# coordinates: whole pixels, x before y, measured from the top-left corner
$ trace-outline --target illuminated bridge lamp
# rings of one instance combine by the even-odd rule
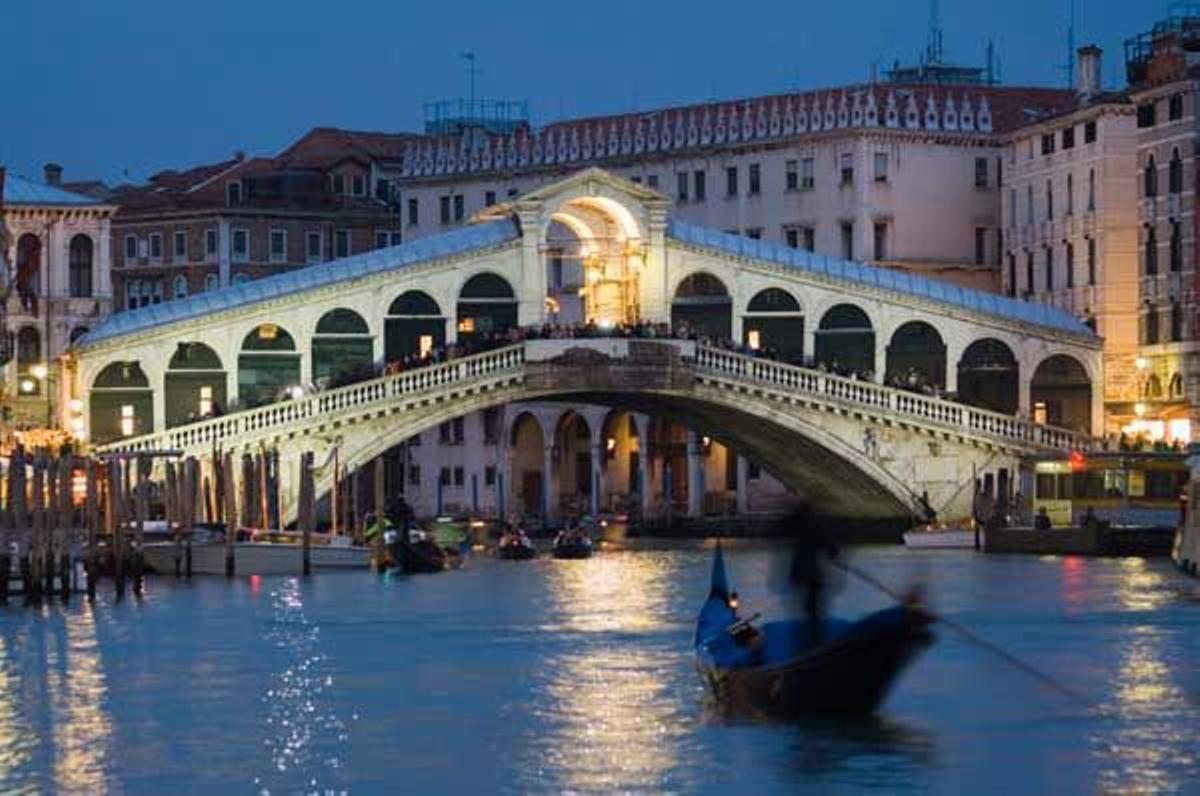
[[[31,368],[30,373],[35,379],[44,380],[48,374],[48,370],[46,364],[40,363],[35,365]]]

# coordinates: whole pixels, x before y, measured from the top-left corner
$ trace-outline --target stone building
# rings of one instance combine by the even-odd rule
[[[69,345],[110,314],[112,299],[110,279],[110,229],[114,205],[62,189],[60,168],[52,164],[47,166],[44,183],[0,171],[0,290],[3,343],[0,347],[0,410],[5,414],[0,424],[15,428],[58,427],[72,422],[70,408],[59,394],[66,386],[61,378],[62,359]]]

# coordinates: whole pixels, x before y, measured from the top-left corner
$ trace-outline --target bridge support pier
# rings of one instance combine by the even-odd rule
[[[555,517],[553,492],[554,452],[553,444],[545,444],[543,448],[542,504],[543,516],[544,521],[548,522]]]
[[[743,456],[738,454],[736,462],[737,471],[736,476],[736,505],[738,516],[745,515],[749,510],[748,477],[748,460]]]
[[[604,481],[603,474],[603,448],[598,439],[592,439],[590,447],[591,464],[590,507],[590,513],[594,519],[598,516],[600,509],[601,494]]]
[[[689,429],[687,433],[688,504],[687,516],[691,518],[703,517],[705,487],[704,458],[704,452],[700,436],[697,432]]]

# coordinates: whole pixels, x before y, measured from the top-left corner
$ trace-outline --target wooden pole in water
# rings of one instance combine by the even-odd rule
[[[182,507],[183,511],[183,530],[181,537],[186,538],[185,563],[185,574],[189,579],[192,574],[191,546],[195,528],[197,488],[201,472],[200,461],[193,457],[189,457],[186,461],[184,470]]]
[[[46,488],[43,533],[43,591],[47,598],[51,597],[55,591],[54,581],[57,562],[57,542],[59,523],[57,460],[47,454],[44,459]]]
[[[44,454],[40,449],[35,455],[33,464],[32,503],[32,520],[31,591],[27,598],[27,602],[40,600],[44,584],[43,566],[44,562],[45,492],[45,465]]]
[[[175,577],[180,577],[182,573],[182,531],[180,490],[175,463],[168,460],[165,464],[165,474],[164,505],[168,527],[171,531],[174,544],[174,551],[173,560]]]
[[[13,527],[18,543],[18,554],[23,590],[28,601],[32,588],[32,568],[30,558],[32,543],[26,499],[26,460],[23,448],[19,446],[13,452],[10,463],[10,474],[9,496]]]
[[[234,459],[232,453],[226,453],[221,468],[221,483],[223,484],[225,501],[223,508],[225,516],[226,540],[226,555],[225,568],[227,577],[233,577],[236,571],[235,558],[235,544],[238,531],[237,514],[237,499],[233,474],[233,467]]]
[[[106,516],[107,532],[109,539],[109,552],[114,578],[114,592],[116,600],[123,600],[125,589],[124,522],[124,468],[120,459],[112,456],[107,463],[107,478],[108,496]]]
[[[87,553],[86,563],[87,591],[87,600],[94,603],[99,572],[98,532],[100,523],[99,510],[98,468],[96,462],[89,458],[86,465],[87,481],[86,509]]]
[[[0,504],[0,605],[7,604],[11,573],[12,562],[10,554],[11,546],[11,493],[6,491]],[[12,466],[6,470],[0,463],[0,483],[5,483]]]
[[[301,454],[300,463],[299,508],[299,517],[302,524],[302,569],[304,576],[310,576],[312,571],[311,560],[311,538],[315,517],[315,508],[314,504],[315,490],[313,479],[313,463],[314,457],[311,451]]]
[[[73,587],[73,578],[76,522],[73,500],[73,463],[71,457],[63,456],[59,461],[59,486],[58,490],[59,500],[60,551],[58,568],[60,580],[60,591],[63,601],[69,600]]]
[[[145,523],[148,518],[149,480],[152,463],[148,456],[140,455],[136,457],[135,528],[135,540],[131,560],[134,581],[133,586],[134,593],[139,596],[143,593],[144,583],[144,529]]]
[[[332,488],[330,492],[330,510],[331,532],[336,535],[339,531],[339,525],[341,504],[340,497],[340,479],[339,448],[335,447],[333,454],[333,471]]]
[[[385,489],[385,460],[382,454],[374,459],[373,478],[373,491],[374,511],[377,531],[372,541],[373,553],[372,557],[374,564],[379,565],[383,561],[384,549],[384,531],[386,527],[385,516],[386,506],[384,493]],[[382,572],[384,567],[378,566],[378,570]]]
[[[257,505],[259,513],[260,527],[269,530],[271,525],[269,506],[269,487],[271,475],[269,471],[270,460],[264,445],[260,443],[260,450],[257,456],[257,461],[259,498]]]
[[[273,527],[283,530],[285,522],[283,508],[283,472],[281,468],[280,454],[277,447],[271,450],[272,471],[274,475],[274,499],[273,503],[274,519]]]

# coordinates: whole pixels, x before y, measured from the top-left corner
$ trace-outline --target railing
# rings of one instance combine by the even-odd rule
[[[1092,447],[1092,439],[1087,435],[1065,429],[1042,425],[1017,417],[865,381],[842,377],[820,371],[702,346],[697,348],[696,367],[698,372],[740,381],[748,380],[786,392],[805,394],[851,406],[883,411],[971,434],[1010,441],[1021,445],[1066,450]]]
[[[354,409],[360,409],[401,398],[439,391],[449,386],[468,383],[492,376],[522,372],[524,361],[524,345],[518,344],[457,360],[378,378],[292,400],[272,404],[101,446],[99,451],[186,450],[202,449],[247,436],[255,436],[268,431],[277,431]]]

